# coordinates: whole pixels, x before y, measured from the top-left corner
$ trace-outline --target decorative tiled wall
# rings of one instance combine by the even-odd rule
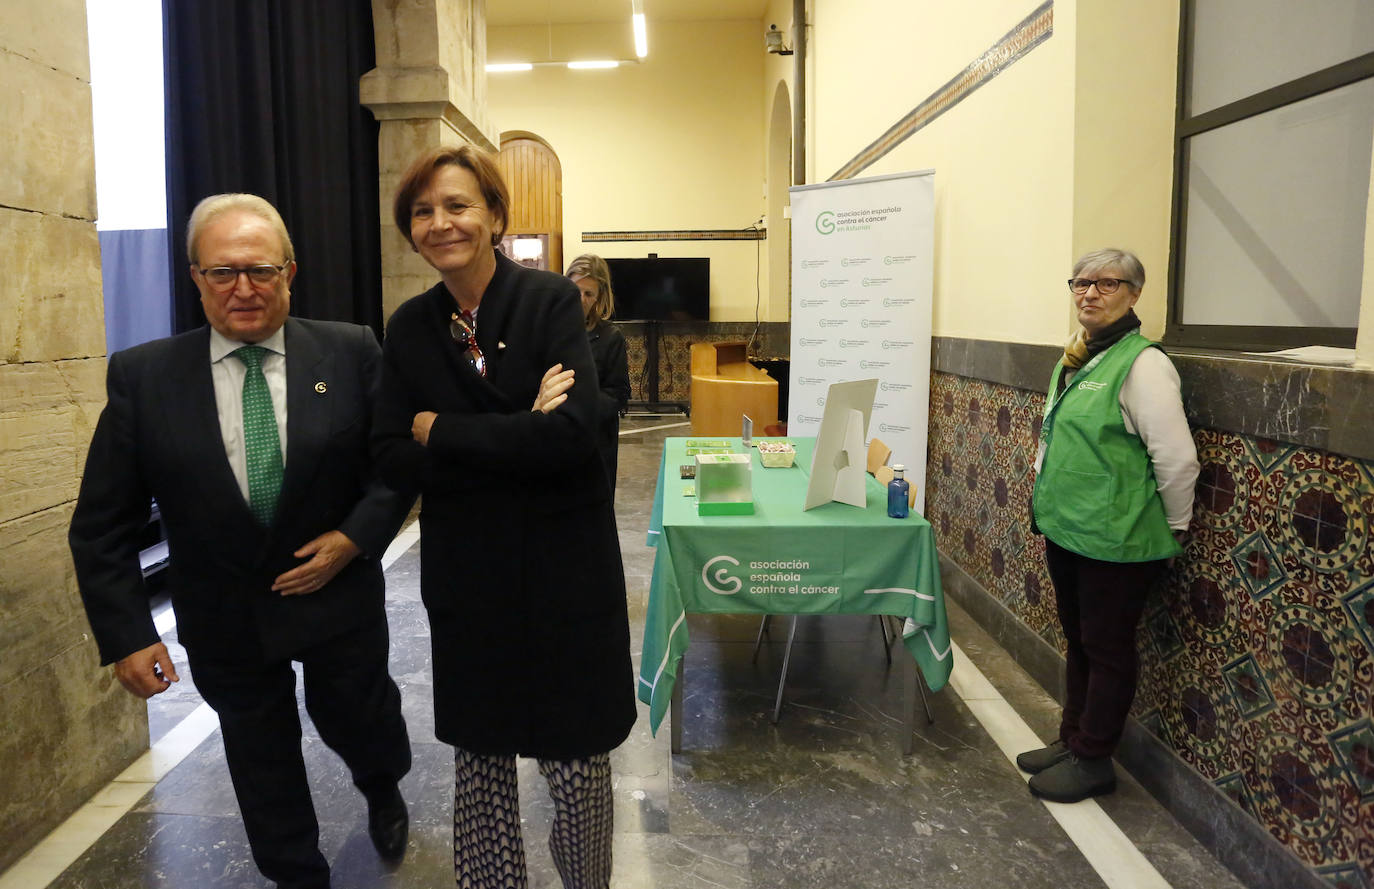
[[[661,325],[658,342],[659,402],[690,402],[690,351],[692,343],[707,342],[753,341],[750,356],[767,358],[786,357],[790,352],[789,327],[786,323],[718,322],[672,322]],[[619,325],[627,344],[627,357],[632,388],[631,401],[648,401],[646,364],[648,359],[643,324],[631,322]]]
[[[1374,462],[1210,429],[1197,429],[1195,436],[1202,468],[1194,520],[1186,550],[1148,606],[1139,631],[1143,675],[1132,715],[1333,886],[1374,887],[1374,531]],[[947,373],[932,378],[927,507],[941,549],[1033,631],[1063,652],[1041,540],[1029,532],[1028,507],[1033,481],[1032,465],[1044,404],[1044,394]]]

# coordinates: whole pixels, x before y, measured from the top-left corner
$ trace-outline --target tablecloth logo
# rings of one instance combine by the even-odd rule
[[[739,592],[742,587],[742,579],[730,575],[727,567],[721,567],[712,572],[712,567],[722,562],[738,567],[740,563],[737,559],[727,555],[721,555],[711,559],[704,564],[702,571],[702,579],[708,590],[719,595],[733,595]]]

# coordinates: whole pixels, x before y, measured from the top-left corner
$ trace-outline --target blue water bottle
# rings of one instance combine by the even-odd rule
[[[909,514],[909,483],[904,480],[904,464],[895,464],[892,468],[894,476],[888,486],[888,501],[887,514],[893,518],[906,518]]]

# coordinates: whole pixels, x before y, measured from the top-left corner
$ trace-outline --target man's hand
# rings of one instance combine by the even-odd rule
[[[334,576],[362,551],[342,532],[335,530],[327,532],[312,540],[292,554],[298,558],[309,558],[306,562],[278,576],[273,583],[272,589],[284,596],[314,593],[334,578]]]
[[[146,699],[165,691],[179,679],[168,650],[161,641],[132,653],[114,663],[115,676],[129,692],[139,698]]]
[[[537,412],[550,413],[566,400],[566,392],[573,384],[575,371],[571,369],[563,370],[561,363],[554,365],[548,369],[541,380],[540,390],[536,397],[534,404],[531,410]]]
[[[430,430],[438,414],[432,411],[423,411],[415,415],[412,422],[412,438],[422,445],[427,445]]]

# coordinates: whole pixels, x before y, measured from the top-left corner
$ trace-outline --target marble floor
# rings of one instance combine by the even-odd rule
[[[959,668],[949,686],[929,698],[935,722],[919,720],[915,754],[900,755],[901,672],[886,664],[876,617],[806,617],[800,625],[782,720],[769,722],[785,634],[776,631],[756,662],[751,658],[756,620],[722,616],[691,617],[682,754],[670,754],[667,728],[651,737],[646,708],[627,742],[613,754],[616,814],[614,886],[638,889],[882,889],[886,887],[1164,887],[1222,889],[1241,885],[1123,772],[1118,792],[1095,803],[1056,807],[1033,799],[1009,757],[1035,733],[1048,738],[1055,725],[1056,705],[966,614],[948,603]],[[149,705],[154,751],[0,879],[0,889],[259,889],[270,885],[252,865],[224,762],[216,722],[186,680]],[[388,554],[388,611],[392,635],[392,671],[401,689],[415,753],[414,769],[401,785],[413,815],[408,855],[395,869],[380,864],[365,834],[365,806],[341,764],[306,723],[305,752],[335,888],[451,886],[451,749],[433,739],[428,628],[418,594],[419,552],[410,528]],[[636,661],[653,554],[644,544],[662,438],[689,433],[681,417],[629,418],[622,424],[617,505]],[[545,845],[552,809],[533,763],[521,761],[521,797],[532,888],[560,886]]]

